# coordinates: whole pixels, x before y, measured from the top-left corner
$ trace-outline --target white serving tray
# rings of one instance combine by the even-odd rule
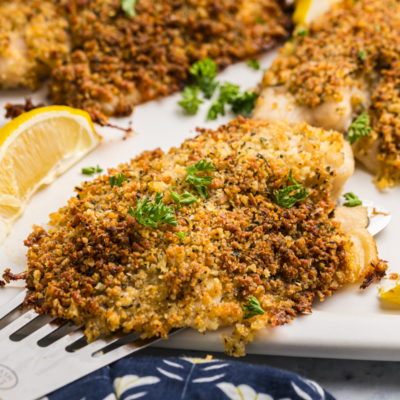
[[[359,282],[341,289],[332,297],[321,303],[316,300],[313,315],[300,315],[291,324],[281,327],[263,329],[247,348],[248,353],[294,356],[323,357],[400,361],[400,307],[380,300],[375,283],[366,290],[359,290]],[[126,128],[131,120],[135,135],[123,141],[124,133],[116,129],[104,128],[98,130],[104,137],[102,144],[84,159],[49,186],[42,189],[34,196],[22,218],[18,220],[12,232],[0,248],[0,272],[9,267],[15,273],[25,270],[25,249],[23,242],[32,230],[32,224],[46,226],[49,214],[65,204],[73,194],[73,188],[86,179],[81,173],[81,168],[100,164],[101,168],[114,167],[144,151],[160,147],[166,152],[172,146],[179,146],[183,140],[196,135],[195,128],[199,126],[214,128],[229,121],[234,116],[229,114],[212,122],[205,121],[210,102],[204,103],[199,114],[193,117],[184,115],[177,104],[181,95],[177,94],[168,98],[138,106],[130,118],[115,119],[110,122]],[[400,249],[400,187],[381,193],[372,183],[372,176],[357,165],[357,170],[346,186],[346,190],[356,193],[360,198],[369,200],[389,210],[392,216],[390,226],[376,236],[380,257],[389,262],[390,272],[400,272],[397,253]],[[157,345],[163,347],[211,351],[224,351],[220,331],[203,334],[189,329]],[[220,80],[240,84],[242,89],[254,87],[262,77],[262,71],[251,70],[244,62],[231,67],[218,76]],[[32,97],[34,102],[45,100],[46,88],[33,94],[27,90],[0,92],[0,127],[5,123],[3,107],[7,102],[23,102],[25,97]],[[19,282],[0,290],[0,306],[21,291],[23,284]],[[263,68],[267,68],[277,52],[271,52],[259,60]],[[231,332],[231,328],[223,330]]]

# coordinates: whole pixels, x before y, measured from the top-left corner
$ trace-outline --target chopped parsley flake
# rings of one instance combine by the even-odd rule
[[[260,70],[260,62],[257,60],[250,59],[249,61],[248,59],[247,65],[251,68],[255,70]]]
[[[117,176],[110,176],[109,179],[111,188],[113,188],[115,186],[121,186],[122,184],[126,179],[124,174],[121,173]]]
[[[301,29],[296,32],[296,36],[303,36],[301,37],[307,36],[308,32],[308,30],[303,28],[304,29]]]
[[[121,7],[127,16],[132,17],[136,16],[135,7],[136,3],[137,5],[138,0],[121,0]]]
[[[180,232],[175,232],[176,237],[177,235],[182,241],[187,235],[187,233],[182,231]]]
[[[248,304],[243,304],[243,310],[246,314],[245,313],[244,319],[249,319],[257,315],[261,315],[265,314],[264,310],[262,309],[258,300],[253,296],[251,296],[248,301]]]
[[[290,171],[288,179],[296,185],[289,186],[274,192],[276,199],[276,204],[286,208],[290,208],[296,204],[296,203],[301,201],[308,197],[309,193],[306,189],[302,187],[302,185],[297,183],[292,176],[292,169]],[[293,194],[291,193],[296,192]]]
[[[203,101],[198,98],[198,96],[199,88],[195,87],[187,86],[182,94],[183,100],[179,101],[178,104],[185,109],[188,114],[191,115],[195,115],[199,109],[199,105],[203,103]]]
[[[207,196],[207,187],[204,185],[208,185],[212,183],[212,176],[199,177],[196,173],[204,171],[214,171],[215,169],[211,162],[207,162],[207,160],[203,159],[197,163],[192,165],[186,169],[187,175],[185,183],[190,183],[194,185],[198,191],[201,196],[205,199]]]
[[[223,116],[225,115],[225,110],[224,106],[225,104],[221,99],[218,99],[214,100],[211,107],[208,112],[207,116],[207,120],[216,120],[219,114]]]
[[[93,167],[82,168],[82,174],[91,175],[93,175],[95,173],[101,173],[103,170],[97,164],[97,168]]]
[[[348,139],[351,144],[352,144],[359,140],[363,137],[370,136],[368,135],[372,132],[372,128],[368,126],[370,122],[370,119],[367,113],[364,111],[350,126],[349,128]]]
[[[156,198],[154,203],[150,203],[149,199],[146,197],[141,200],[137,200],[137,207],[135,212],[130,206],[128,213],[133,216],[136,217],[139,223],[145,226],[150,226],[156,229],[157,227],[157,223],[164,223],[175,226],[177,225],[177,219],[176,221],[173,207],[166,206],[162,201],[163,195],[160,193],[156,193]]]
[[[94,167],[90,167],[86,168],[82,168],[82,174],[89,175],[93,175],[95,172],[96,171]]]
[[[180,206],[181,204],[185,205],[189,205],[199,201],[197,197],[192,194],[188,192],[183,193],[185,194],[180,195],[172,190],[177,186],[170,188],[170,194],[173,200]]]
[[[249,115],[254,108],[256,99],[258,98],[258,93],[250,93],[248,92],[240,93],[240,89],[238,85],[234,85],[230,83],[225,83],[220,87],[220,92],[219,99],[214,101],[209,111],[208,115],[208,119],[217,119],[218,114],[225,115],[225,104],[230,104],[233,112],[238,114]]]
[[[235,97],[233,101],[229,104],[232,104],[232,111],[235,113],[239,114],[248,115],[251,113],[255,106],[255,102],[259,95],[257,93],[253,92],[244,92]]]
[[[343,204],[344,206],[349,207],[355,207],[363,204],[362,203],[362,202],[354,193],[350,192],[345,194],[344,195],[344,196],[347,201],[347,202]]]
[[[358,54],[359,58],[363,61],[366,60],[367,56],[365,50],[363,49],[361,50],[360,50]]]
[[[204,59],[204,60],[197,62],[190,67],[190,72],[193,76],[198,86],[203,93],[206,99],[210,99],[219,84],[219,82],[214,81],[217,73],[217,66],[215,62],[209,58]]]

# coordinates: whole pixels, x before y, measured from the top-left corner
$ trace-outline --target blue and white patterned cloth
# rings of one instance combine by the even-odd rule
[[[54,392],[43,399],[52,400],[129,400],[137,399],[150,400],[280,400],[334,400],[334,397],[324,390],[316,383],[289,372],[264,366],[258,366],[237,362],[222,360],[209,360],[197,358],[177,358],[136,357],[123,359],[108,367],[104,368]]]

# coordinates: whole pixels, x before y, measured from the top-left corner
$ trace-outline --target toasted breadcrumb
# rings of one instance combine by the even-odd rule
[[[143,337],[160,336],[166,339],[171,328],[191,327],[200,331],[215,330],[220,326],[235,326],[233,337],[224,337],[227,354],[243,355],[246,342],[253,339],[254,332],[268,324],[274,327],[288,323],[300,312],[310,313],[313,299],[331,296],[341,285],[358,279],[351,241],[333,218],[335,204],[329,198],[336,172],[327,165],[327,159],[342,157],[343,139],[341,134],[311,127],[303,123],[271,122],[239,118],[215,131],[199,129],[199,135],[165,154],[160,150],[143,153],[127,164],[108,170],[112,176],[122,172],[126,178],[122,185],[111,188],[108,175],[103,175],[76,188],[77,196],[70,199],[67,205],[51,215],[49,232],[38,226],[25,242],[28,247],[27,295],[24,304],[35,308],[37,312],[74,320],[76,324],[85,325],[85,333],[91,342],[100,335],[120,329],[142,333]],[[157,229],[142,225],[128,212],[129,207],[136,208],[136,200],[148,196],[153,201],[157,192],[164,193],[163,203],[174,208],[178,225],[159,224]],[[276,205],[273,192],[285,186],[291,169],[295,180],[308,188],[309,197],[289,209]],[[201,173],[212,176],[207,198],[203,200],[192,185],[186,183],[186,168],[203,159],[211,162],[217,170]],[[256,297],[266,314],[244,320],[243,305],[251,296]],[[177,193],[189,192],[199,198],[199,202],[178,208],[168,192],[172,186]],[[379,279],[385,272],[387,264],[369,265],[369,275]],[[175,232],[186,232],[187,236],[181,240]]]

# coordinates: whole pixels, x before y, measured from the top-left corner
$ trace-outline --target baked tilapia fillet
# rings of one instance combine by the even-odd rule
[[[291,17],[284,13],[279,0],[186,0],[182,1],[168,0],[139,0],[135,6],[136,15],[128,18],[121,8],[121,0],[94,0],[87,2],[76,0],[62,0],[70,28],[75,50],[67,64],[53,71],[49,88],[50,97],[55,104],[63,104],[83,109],[89,112],[94,120],[101,122],[106,120],[106,116],[130,116],[135,105],[181,90],[189,81],[189,69],[193,63],[208,57],[214,60],[221,70],[236,61],[249,58],[269,49],[288,35]]]
[[[160,150],[143,153],[130,162],[76,188],[76,194],[65,207],[50,216],[50,231],[37,227],[24,243],[28,246],[27,294],[25,304],[40,313],[49,313],[85,326],[85,333],[91,342],[101,334],[118,330],[139,332],[145,337],[160,336],[166,339],[171,328],[191,327],[202,332],[224,326],[234,326],[232,337],[223,337],[227,352],[237,356],[244,354],[245,343],[252,340],[255,332],[268,324],[276,326],[288,323],[299,313],[310,312],[313,299],[330,296],[343,285],[364,278],[364,287],[385,274],[386,264],[379,260],[374,240],[364,228],[348,226],[345,233],[336,219],[332,193],[338,194],[355,165],[352,154],[340,133],[311,127],[304,123],[272,122],[239,118],[215,131],[199,129],[199,135],[165,154]],[[145,201],[153,205],[161,203],[170,213],[167,218],[159,209],[138,214]],[[286,200],[301,197],[294,205],[278,205],[286,186],[297,186],[286,191]],[[243,308],[256,298],[260,306],[254,317]],[[150,218],[159,222],[149,227]]]
[[[264,75],[260,89],[261,94],[253,116],[260,118],[273,119],[286,118],[293,122],[304,121],[312,125],[344,132],[348,131],[351,124],[364,110],[370,115],[372,130],[355,143],[354,148],[355,156],[369,169],[376,174],[376,182],[380,187],[393,186],[400,181],[400,146],[399,115],[400,111],[399,90],[400,32],[400,2],[385,0],[343,0],[332,6],[331,10],[306,27],[297,30],[292,41],[287,43],[270,69]]]
[[[49,76],[51,69],[61,65],[66,60],[71,48],[70,38],[68,32],[68,21],[60,13],[56,5],[57,1],[47,0],[0,0],[0,87],[5,89],[21,87],[29,87],[36,90],[42,80]]]

